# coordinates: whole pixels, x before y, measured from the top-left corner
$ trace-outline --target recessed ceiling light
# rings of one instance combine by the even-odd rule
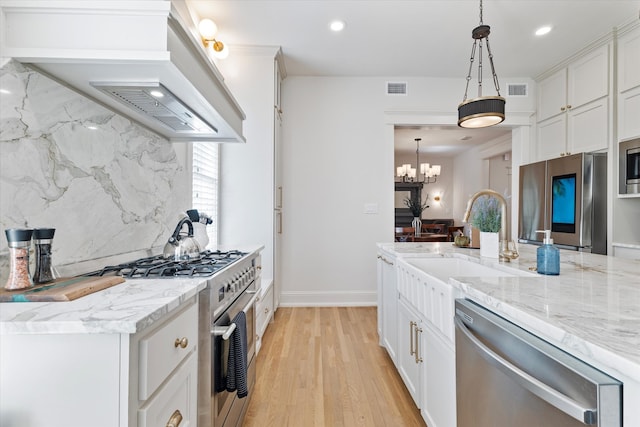
[[[93,125],[89,125],[85,127],[87,127],[87,129],[92,130],[97,130],[98,128],[98,127]]]
[[[3,88],[1,90],[0,88],[0,93],[5,94],[10,94],[12,93],[8,90]]]
[[[546,34],[550,32],[551,31],[551,27],[549,26],[544,26],[539,28],[535,31],[535,35],[537,36],[541,36]]]
[[[336,20],[334,21],[332,21],[329,26],[331,30],[335,32],[339,32],[343,30],[344,29],[346,24],[345,23],[344,21]]]
[[[160,98],[164,96],[165,95],[161,92],[157,90],[151,90],[149,93],[153,96],[157,98]]]

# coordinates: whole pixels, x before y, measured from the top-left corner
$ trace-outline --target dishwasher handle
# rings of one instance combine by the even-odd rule
[[[597,422],[597,409],[589,408],[584,407],[573,399],[561,393],[510,363],[486,346],[471,333],[463,322],[456,316],[454,320],[456,328],[479,350],[484,359],[501,370],[505,374],[520,385],[548,403],[570,416],[586,425],[595,425]]]

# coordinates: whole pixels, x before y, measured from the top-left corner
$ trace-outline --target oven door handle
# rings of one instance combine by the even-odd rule
[[[229,326],[221,327],[216,326],[211,329],[210,333],[215,336],[221,336],[223,340],[228,340],[229,338],[236,328],[236,324],[232,322]],[[255,302],[258,297],[257,291],[246,291],[247,294],[254,294],[251,299],[243,309],[242,311],[246,313],[251,307]]]
[[[215,336],[221,336],[223,340],[228,340],[229,338],[236,328],[236,324],[232,322],[229,326],[223,327],[213,327],[211,331],[211,334]]]
[[[254,305],[258,297],[258,291],[246,291],[246,293],[251,294],[253,294],[253,296],[243,309],[242,311],[246,313],[251,307],[253,305]]]

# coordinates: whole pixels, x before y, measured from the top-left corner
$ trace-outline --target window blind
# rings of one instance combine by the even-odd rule
[[[193,167],[192,178],[192,186],[193,190],[192,201],[193,208],[210,216],[213,223],[207,226],[207,232],[211,245],[217,244],[218,228],[218,205],[219,183],[219,144],[208,142],[194,142],[193,145],[192,163]]]

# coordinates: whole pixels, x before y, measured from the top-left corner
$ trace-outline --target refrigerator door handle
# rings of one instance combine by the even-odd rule
[[[463,322],[456,316],[454,319],[455,325],[462,333],[464,337],[472,343],[478,350],[485,360],[499,369],[511,379],[537,396],[558,409],[586,425],[595,425],[597,422],[597,409],[583,407],[581,404],[559,392],[513,365],[486,346],[471,333]]]

